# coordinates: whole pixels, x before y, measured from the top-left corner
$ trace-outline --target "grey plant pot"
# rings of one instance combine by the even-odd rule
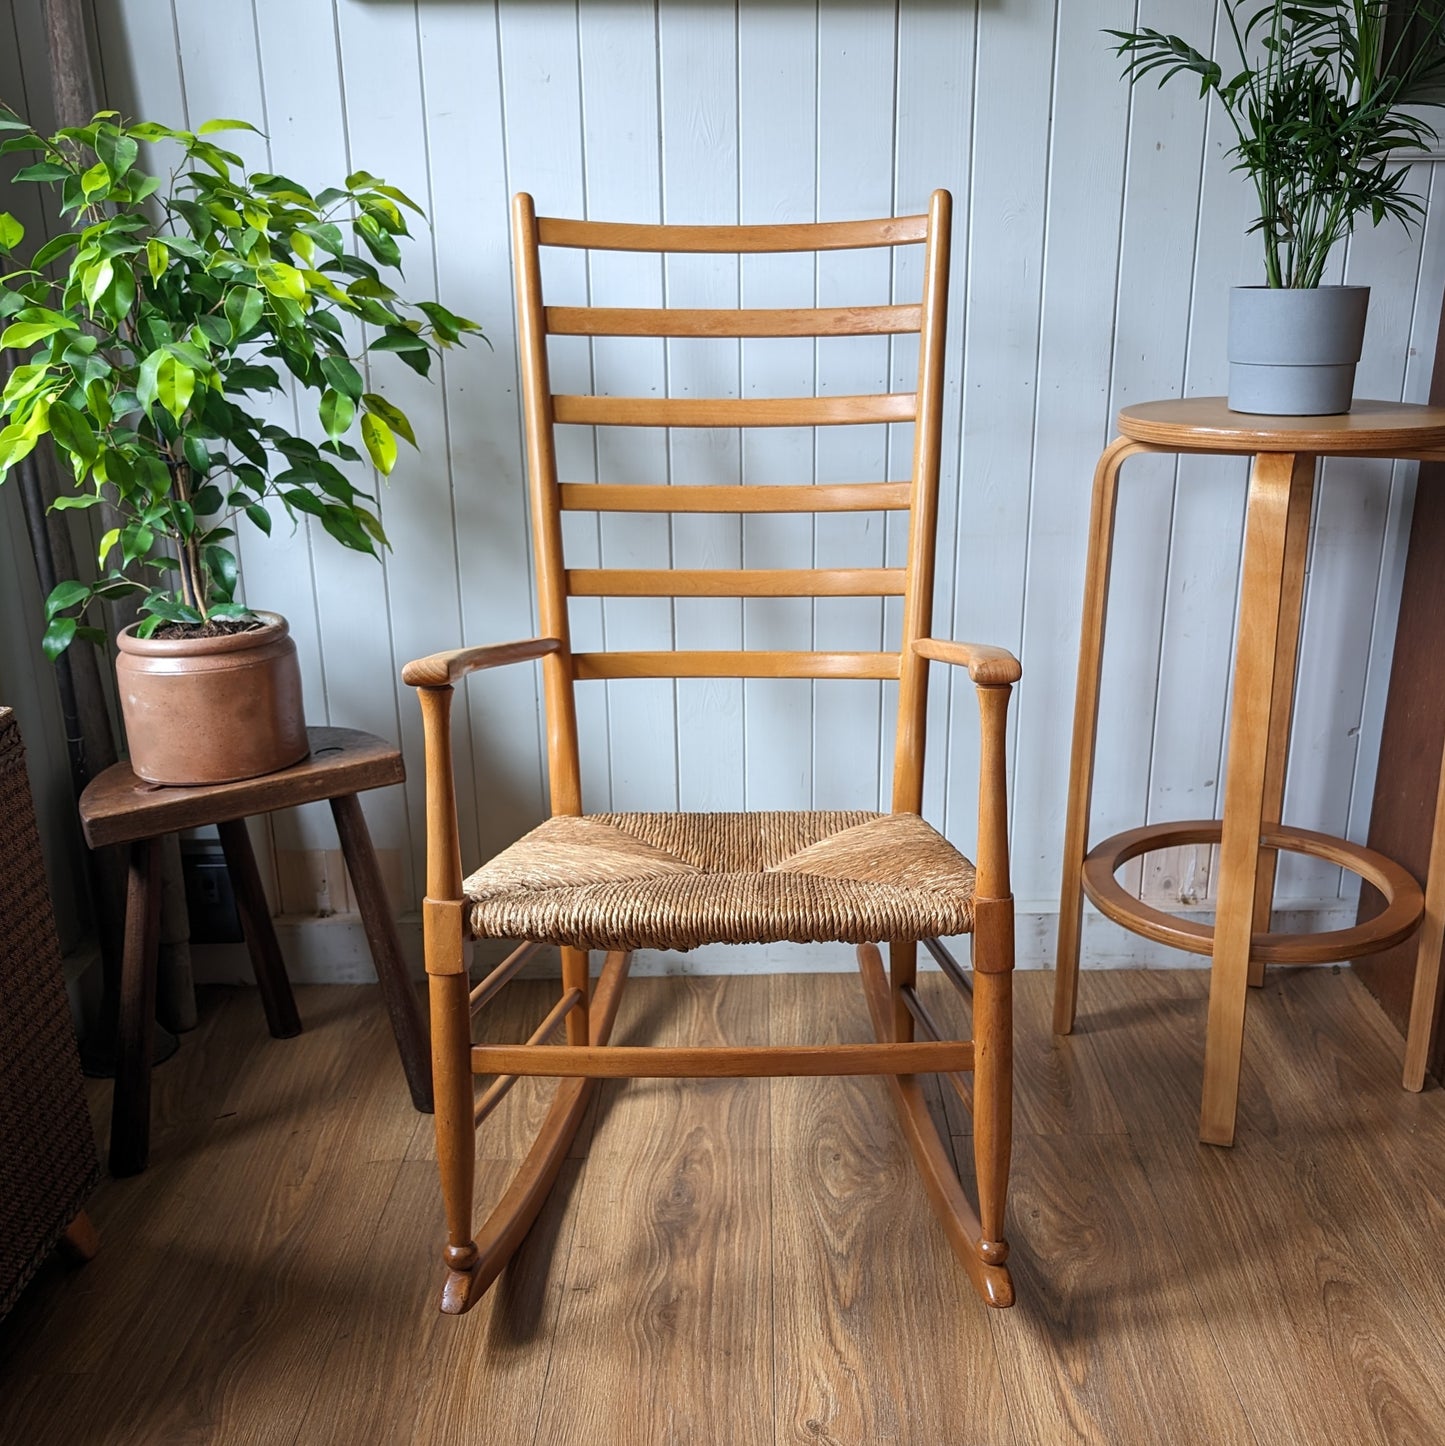
[[[1229,408],[1244,413],[1284,415],[1325,415],[1349,412],[1356,365],[1361,355],[1369,290],[1368,286],[1324,286],[1310,289],[1239,287],[1231,289],[1228,338]]]

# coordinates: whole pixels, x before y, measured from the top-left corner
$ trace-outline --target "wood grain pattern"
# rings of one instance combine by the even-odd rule
[[[1224,397],[1192,397],[1175,400],[1140,403],[1121,408],[1118,417],[1119,432],[1131,439],[1163,447],[1252,454],[1271,452],[1284,454],[1422,456],[1445,447],[1445,407],[1356,399],[1348,413],[1319,417],[1256,416],[1229,410]]]
[[[546,217],[538,218],[539,242],[545,246],[647,251],[757,253],[865,248],[924,242],[926,236],[927,216],[908,216],[865,221],[752,226],[725,226],[656,225],[584,221]]]
[[[714,309],[679,307],[653,308],[584,307],[547,306],[545,313],[547,332],[555,335],[749,337],[878,335],[919,331],[922,311],[916,304],[797,309]]]
[[[801,652],[763,651],[731,652],[722,650],[707,652],[635,652],[579,653],[574,656],[575,675],[579,681],[615,678],[702,677],[889,679],[898,677],[899,655],[895,653]]]
[[[572,596],[647,597],[862,597],[899,596],[904,592],[904,569],[872,568],[846,569],[568,569],[565,583]]]
[[[561,483],[558,490],[562,509],[628,512],[729,513],[765,514],[770,513],[907,510],[912,490],[909,483],[861,483],[793,485],[666,485],[587,483]]]
[[[90,1205],[105,1246],[82,1273],[51,1262],[0,1328],[0,1439],[69,1446],[78,1441],[383,1446],[402,1441],[519,1446],[676,1440],[696,1446],[894,1440],[904,1442],[1360,1441],[1379,1446],[1437,1441],[1444,1284],[1435,1265],[1445,1221],[1445,1092],[1398,1089],[1399,1037],[1350,972],[1276,970],[1252,997],[1237,1147],[1225,1157],[1192,1144],[1201,1062],[1182,1042],[1203,1026],[1208,978],[1202,971],[1090,972],[1090,1030],[1066,1041],[1048,1039],[1049,975],[1016,975],[1020,1035],[1013,1257],[1020,1302],[1010,1313],[961,1308],[961,1274],[928,1211],[881,1084],[860,1079],[603,1084],[596,1130],[568,1163],[543,1216],[494,1290],[461,1322],[434,1312],[434,1251],[443,1227],[428,1136],[396,1074],[374,988],[298,987],[307,1033],[284,1043],[259,1032],[250,991],[207,991],[199,1029],[155,1078],[156,1166],[135,1180],[103,1182]],[[618,1023],[621,1043],[783,1044],[870,1037],[857,981],[844,976],[635,980]],[[531,1133],[548,1086],[523,1079],[479,1135],[478,1186],[483,1206],[502,1188]],[[518,1038],[556,996],[556,981],[518,979],[481,1019],[487,1034]],[[925,972],[919,983],[944,1026],[967,1010],[945,979]],[[95,1081],[88,1092],[103,1126],[109,1090]],[[1048,1054],[1065,1079],[1039,1073]]]
[[[880,393],[867,395],[729,399],[661,398],[556,394],[551,399],[552,416],[559,424],[642,427],[809,427],[913,421],[917,414],[917,397],[911,393]]]
[[[325,799],[340,793],[357,793],[401,782],[405,776],[401,757],[395,746],[369,734],[348,728],[308,727],[312,754],[294,767],[258,779],[197,787],[158,787],[141,782],[126,764],[116,764],[92,781],[81,800],[81,818],[87,843],[94,848]]]

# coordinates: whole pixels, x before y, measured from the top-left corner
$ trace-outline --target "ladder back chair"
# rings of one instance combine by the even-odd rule
[[[832,224],[695,226],[600,223],[537,217],[529,195],[514,198],[513,229],[531,511],[541,638],[437,653],[406,665],[402,677],[418,690],[425,728],[428,830],[424,939],[430,992],[438,1154],[448,1233],[442,1311],[465,1312],[497,1276],[541,1209],[599,1078],[883,1074],[931,1203],[974,1287],[994,1307],[1013,1303],[1003,1222],[1011,1143],[1013,913],[1009,879],[1005,787],[1005,715],[1020,665],[1005,649],[931,637],[951,199],[937,190],[926,215]],[[890,811],[583,814],[575,687],[594,680],[729,678],[897,680],[897,720]],[[633,949],[790,940],[854,944],[876,1043],[785,1047],[635,1047],[608,1044]],[[916,391],[758,399],[555,394],[549,378],[548,337],[834,337],[912,333],[920,336]],[[923,246],[920,303],[762,310],[552,306],[544,303],[540,248],[739,255]],[[558,426],[681,428],[816,427],[913,422],[911,478],[834,484],[661,485],[559,478]],[[905,568],[698,569],[570,568],[564,559],[562,513],[820,514],[858,511],[906,515],[908,543]],[[899,651],[855,651],[573,651],[569,597],[900,598]],[[538,659],[544,675],[551,818],[466,878],[460,856],[449,725],[453,686],[472,671]],[[978,863],[974,866],[920,818],[929,662],[966,667],[982,709]],[[488,1220],[474,1229],[475,1131],[519,1076],[557,1076],[558,1086],[534,1145]],[[525,1044],[474,1045],[472,1019],[544,944],[561,948],[561,996]],[[948,1040],[914,989],[919,942],[966,993],[970,982],[938,939],[973,932],[972,1040]],[[977,1210],[962,1189],[916,1076],[942,1073],[973,1110]],[[465,964],[468,939],[515,940],[517,948],[473,988]],[[595,988],[589,984],[589,950],[606,953]],[[548,1042],[565,1023],[565,1044]]]

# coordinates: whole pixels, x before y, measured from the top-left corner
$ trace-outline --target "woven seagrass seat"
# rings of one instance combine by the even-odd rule
[[[973,1288],[994,1307],[1013,1303],[1004,1220],[1011,1145],[1013,910],[1008,861],[1007,708],[1021,665],[1005,648],[932,636],[943,424],[950,196],[935,191],[925,215],[830,223],[698,226],[538,218],[529,195],[515,197],[513,218],[523,408],[539,636],[432,653],[403,668],[420,701],[426,742],[427,882],[422,914],[431,1009],[438,1165],[447,1220],[443,1311],[468,1311],[513,1257],[557,1178],[601,1079],[882,1075],[931,1204]],[[581,725],[596,726],[598,693],[630,710],[637,683],[675,701],[702,679],[758,680],[761,698],[809,699],[802,707],[764,705],[748,728],[743,798],[768,801],[770,733],[855,705],[876,726],[884,707],[895,710],[889,812],[583,812],[627,806],[627,776],[583,784]],[[613,1044],[611,1034],[634,951],[790,942],[852,946],[875,1042]],[[521,663],[538,664],[546,715],[548,819],[466,878],[451,737],[453,692],[470,675]],[[973,864],[922,819],[930,667],[965,669],[979,709],[978,831]],[[637,304],[640,276],[665,280],[674,255],[728,266],[808,252],[802,305],[728,308]],[[558,1080],[533,1144],[488,1216],[475,1219],[477,1133],[520,1077]],[[560,996],[523,1042],[475,1042],[472,1020],[552,945],[560,956]],[[922,1080],[939,1077],[972,1114],[971,1155],[978,1204],[969,1199]],[[972,1038],[951,1038],[915,986],[920,951],[927,950],[967,999]],[[846,269],[857,281],[886,282],[880,304],[819,305],[828,252],[871,253],[878,263]],[[846,396],[824,385],[816,359],[852,350],[858,378],[917,371],[914,388]],[[654,387],[638,351],[701,359],[690,347],[722,348],[721,397],[689,372]],[[770,428],[826,432],[836,440],[800,471],[798,449],[752,444]],[[821,802],[873,804],[869,762],[844,784],[814,780]],[[694,438],[736,435],[730,451],[669,444],[667,467],[627,438]],[[747,600],[792,600],[786,625],[751,627]],[[467,945],[499,940],[515,946],[473,982]],[[694,752],[722,741],[732,708],[688,739]],[[895,438],[883,452],[864,442],[834,481],[851,435]],[[971,970],[954,960],[945,940],[972,934]],[[629,264],[592,267],[578,253],[629,253]],[[762,393],[740,363],[768,353]],[[563,304],[568,289],[586,274],[585,304]],[[544,287],[542,252],[566,259]],[[918,301],[897,300],[910,275],[922,283]],[[674,642],[656,651],[634,645],[642,636]],[[683,646],[684,630],[722,647]],[[703,632],[680,626],[712,610]]]
[[[549,819],[464,881],[472,933],[480,938],[521,939],[609,951],[648,948],[687,950],[709,943],[791,942],[867,942],[879,939],[928,938],[966,933],[972,929],[974,873],[971,863],[915,813],[785,812],[562,815]]]

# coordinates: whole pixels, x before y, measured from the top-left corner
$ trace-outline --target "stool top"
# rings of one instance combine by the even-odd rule
[[[1355,399],[1349,413],[1325,416],[1268,416],[1231,411],[1222,397],[1200,397],[1148,402],[1122,408],[1118,416],[1118,431],[1130,439],[1168,448],[1236,453],[1278,452],[1341,455],[1408,456],[1445,449],[1445,407]]]
[[[193,786],[162,786],[141,781],[126,763],[116,763],[94,778],[80,795],[79,810],[85,839],[92,848],[153,837],[181,829],[226,822],[294,805],[330,799],[404,781],[404,767],[399,749],[378,737],[358,730],[313,726],[307,730],[311,751],[307,758],[289,768],[249,780]]]

